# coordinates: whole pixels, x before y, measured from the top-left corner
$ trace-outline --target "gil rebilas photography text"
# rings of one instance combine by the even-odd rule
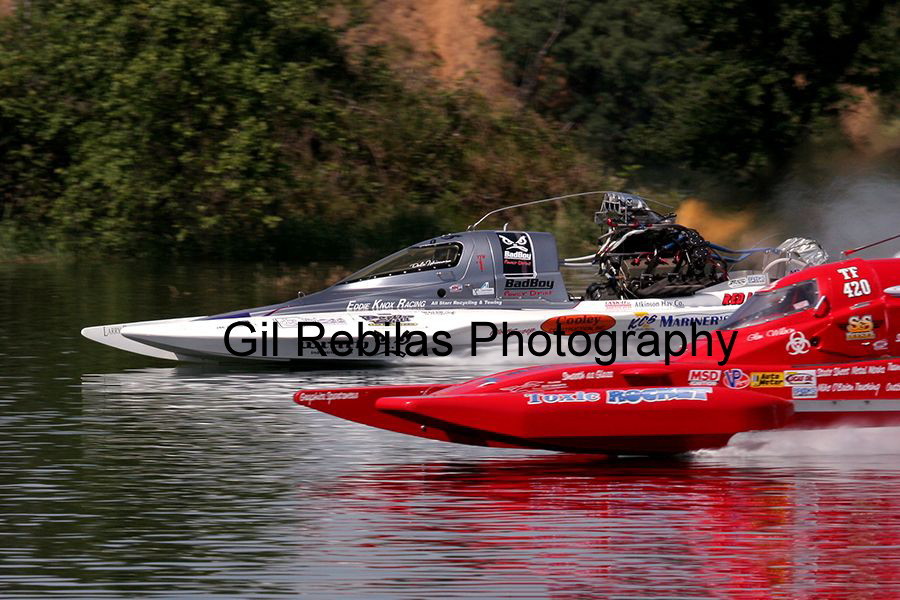
[[[592,355],[597,364],[606,366],[630,357],[663,357],[665,364],[670,364],[672,358],[687,354],[697,356],[699,341],[705,341],[702,352],[711,358],[716,347],[721,351],[720,367],[726,365],[732,352],[737,331],[701,331],[692,323],[690,333],[673,330],[616,331],[609,330],[592,333],[576,330],[564,330],[561,326],[551,332],[538,329],[527,333],[511,328],[507,322],[500,323],[472,321],[467,340],[471,356],[477,357],[479,350],[500,345],[503,356],[548,356],[580,358]],[[347,357],[355,354],[359,358],[382,356],[413,357],[448,356],[453,352],[452,333],[442,330],[429,333],[403,328],[399,322],[381,332],[365,329],[363,323],[359,323],[355,335],[342,329],[327,336],[325,326],[318,322],[297,323],[297,336],[287,343],[279,341],[279,326],[277,321],[262,321],[258,326],[247,320],[231,323],[224,332],[224,345],[233,356],[259,355],[268,357],[305,358]],[[258,333],[259,337],[246,337]]]

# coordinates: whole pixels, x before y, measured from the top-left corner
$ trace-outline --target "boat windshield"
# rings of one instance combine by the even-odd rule
[[[410,247],[387,257],[351,275],[338,283],[346,284],[370,279],[440,269],[451,268],[458,264],[462,251],[462,245],[458,243],[441,244]]]
[[[808,280],[770,291],[757,293],[750,297],[745,304],[735,311],[721,328],[730,329],[763,323],[811,308],[817,305],[819,295],[816,280]]]

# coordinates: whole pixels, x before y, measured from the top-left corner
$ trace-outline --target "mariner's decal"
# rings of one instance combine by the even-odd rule
[[[532,240],[527,232],[496,232],[502,248],[503,273],[508,277],[523,277],[534,278],[536,274]]]

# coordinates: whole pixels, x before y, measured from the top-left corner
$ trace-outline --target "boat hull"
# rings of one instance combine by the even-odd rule
[[[687,305],[684,300],[586,301],[570,307],[387,311],[383,312],[349,311],[294,314],[266,314],[228,318],[194,317],[90,327],[82,330],[84,337],[116,348],[158,358],[191,362],[233,362],[237,361],[300,362],[426,363],[448,358],[475,357],[487,364],[556,364],[602,360],[651,360],[663,356],[639,346],[642,332],[655,332],[661,338],[668,333],[680,332],[685,335],[718,328],[735,308],[724,304],[724,292],[713,292],[691,300],[705,304]],[[612,347],[610,340],[614,334],[618,342]],[[571,336],[577,330],[587,334]]]

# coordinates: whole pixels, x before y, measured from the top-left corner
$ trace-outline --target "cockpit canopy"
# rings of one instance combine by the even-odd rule
[[[723,329],[734,329],[763,323],[812,308],[816,306],[820,298],[817,280],[807,280],[769,291],[756,293],[727,320]]]
[[[456,242],[418,245],[407,248],[378,261],[345,278],[338,284],[346,284],[371,279],[439,269],[447,269],[455,267],[459,262],[463,249],[462,244]]]

